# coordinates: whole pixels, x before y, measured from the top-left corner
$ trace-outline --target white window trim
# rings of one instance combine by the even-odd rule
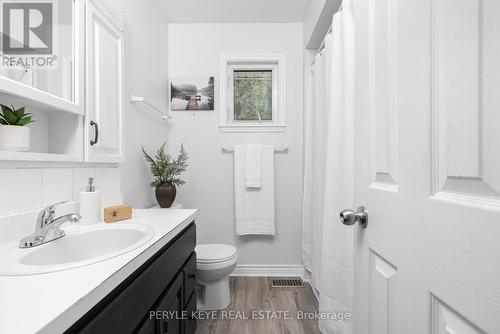
[[[286,86],[285,55],[276,53],[264,54],[253,54],[221,54],[220,59],[220,114],[219,127],[221,132],[284,132],[286,125],[286,115],[285,111],[286,105],[286,97],[285,92]],[[251,68],[274,69],[273,74],[273,120],[260,122],[244,121],[233,121],[233,106],[230,106],[228,102],[233,93],[232,70],[230,70],[232,64],[239,69]]]

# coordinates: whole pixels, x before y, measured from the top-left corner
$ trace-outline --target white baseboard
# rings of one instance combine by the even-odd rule
[[[237,265],[234,271],[230,276],[248,276],[271,277],[303,277],[304,273],[304,267],[301,265]]]
[[[320,294],[318,290],[315,288],[314,288],[313,284],[312,284],[310,279],[303,278],[303,281],[309,284],[312,290],[314,295],[318,302],[319,302],[320,298]]]
[[[315,288],[314,287],[311,281],[312,275],[310,271],[304,268],[304,274],[302,278],[304,282],[308,282],[311,287],[315,296],[319,303],[319,291]]]

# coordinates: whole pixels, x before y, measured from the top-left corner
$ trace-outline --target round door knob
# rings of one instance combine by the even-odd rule
[[[356,213],[354,210],[346,209],[348,210],[343,210],[340,214],[340,219],[343,224],[348,226],[353,225],[357,222],[359,222],[362,227],[366,228],[368,224],[368,213],[365,207],[361,206],[357,209]]]
[[[350,209],[345,209],[347,210],[343,210],[340,214],[340,218],[341,222],[345,225],[353,225],[355,224],[357,220],[356,213],[355,211]]]

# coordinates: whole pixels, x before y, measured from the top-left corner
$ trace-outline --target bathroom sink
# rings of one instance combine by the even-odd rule
[[[146,225],[121,223],[122,224],[109,225],[69,226],[65,229],[66,236],[46,244],[28,249],[21,249],[14,245],[0,255],[0,275],[9,276],[39,274],[67,270],[92,264],[113,258],[129,252],[147,243],[154,235],[154,230]]]

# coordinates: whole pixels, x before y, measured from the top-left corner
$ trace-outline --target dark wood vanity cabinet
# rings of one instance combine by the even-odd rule
[[[168,291],[156,309],[161,314],[165,314],[165,316],[161,316],[158,325],[159,333],[182,333],[182,329],[184,318],[188,319],[183,312],[184,311],[183,302],[182,275],[179,274],[173,285]]]
[[[196,308],[195,278],[196,262],[196,256],[194,249],[196,242],[196,230],[194,221],[145,263],[68,330],[67,333],[95,334],[106,333],[175,334],[194,334],[196,330],[196,322],[192,315]]]

